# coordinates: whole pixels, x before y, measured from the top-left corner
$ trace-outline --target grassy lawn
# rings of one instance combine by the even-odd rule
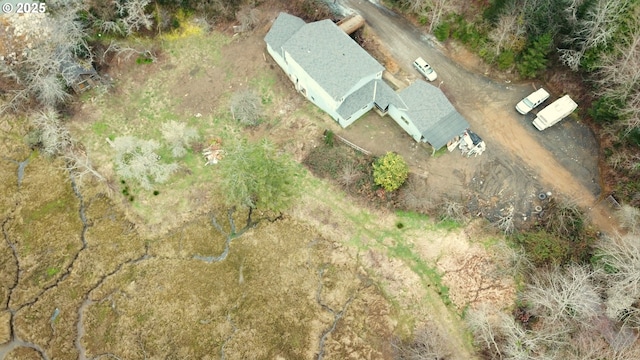
[[[143,286],[164,282],[164,275],[173,280],[183,302],[205,302],[210,291],[218,292],[219,307],[211,307],[207,318],[200,318],[196,308],[182,310],[162,294],[153,296],[153,306],[146,312],[140,311],[156,290],[124,303],[122,312],[136,314],[128,320],[118,317],[102,304],[92,307],[90,331],[100,335],[90,344],[94,349],[111,348],[113,340],[139,327],[150,328],[173,324],[171,329],[180,334],[177,347],[189,348],[201,340],[203,344],[182,355],[200,354],[200,347],[219,348],[231,331],[228,319],[245,328],[261,324],[265,333],[275,331],[272,336],[261,338],[252,333],[240,333],[228,349],[239,354],[246,348],[242,341],[262,349],[282,349],[287,358],[310,357],[316,344],[309,334],[317,334],[326,323],[328,314],[316,308],[317,268],[326,264],[327,293],[338,301],[332,305],[336,310],[358,284],[357,267],[362,266],[391,308],[397,333],[407,335],[428,316],[447,324],[461,353],[471,353],[459,312],[450,302],[449,291],[434,263],[424,257],[418,245],[424,242],[437,244],[450,232],[458,231],[459,223],[438,222],[417,213],[379,211],[356,204],[341,191],[336,191],[331,184],[307,174],[303,182],[303,196],[294,207],[290,228],[272,224],[235,242],[226,264],[214,265],[217,282],[209,270],[197,266],[200,276],[186,263],[176,262],[167,274],[161,269],[167,264],[153,261],[136,268],[133,275],[124,273],[105,288],[122,288],[130,277]],[[71,132],[86,146],[99,171],[107,174],[120,192],[127,189],[118,206],[136,223],[156,234],[170,233],[151,242],[153,251],[163,258],[217,255],[221,250],[221,240],[211,241],[213,230],[206,220],[192,220],[218,206],[221,193],[217,187],[219,177],[215,166],[206,166],[203,157],[192,149],[182,158],[173,160],[167,145],[157,151],[163,161],[179,163],[180,169],[164,184],[156,184],[151,192],[129,182],[122,183],[113,170],[114,153],[105,139],[128,135],[162,142],[161,124],[171,120],[183,122],[196,129],[203,145],[219,138],[225,143],[241,137],[257,137],[253,130],[242,130],[231,118],[226,102],[237,88],[248,85],[260,95],[269,118],[256,132],[269,138],[271,128],[291,134],[288,127],[299,118],[312,119],[307,123],[322,124],[328,117],[308,102],[284,115],[292,118],[276,121],[288,94],[279,93],[277,69],[241,73],[225,55],[225,49],[234,45],[232,37],[217,33],[207,34],[193,27],[183,34],[166,36],[161,39],[161,56],[156,64],[137,64],[134,60],[108,96],[96,96],[84,104],[82,115],[71,120]],[[325,249],[307,256],[313,238],[327,239],[343,246],[339,251]],[[298,260],[283,267],[289,275],[283,278],[274,265],[284,261],[279,254],[261,249],[266,245]],[[188,332],[174,319],[181,311],[202,330]],[[191,274],[208,287],[193,292],[184,284],[184,274]],[[162,334],[144,334],[147,344],[159,347],[166,340]],[[310,321],[323,317],[323,322],[310,325],[300,322],[291,328],[293,314]],[[242,277],[247,284],[255,284],[254,290],[238,285],[238,269],[245,269]],[[45,274],[54,272],[60,265],[48,263],[43,269]],[[292,308],[288,296],[306,299]],[[269,280],[276,278],[281,282],[277,289],[269,289]],[[110,319],[112,325],[100,327],[101,319]],[[207,340],[201,336],[203,330],[215,335]],[[346,320],[348,328],[363,319]],[[311,269],[304,266],[308,256],[312,256]],[[265,350],[264,356],[273,357],[279,353]],[[63,206],[53,202],[44,209]],[[136,339],[127,338],[128,345],[135,345]],[[381,269],[375,266],[376,260],[385,264]],[[364,338],[374,336],[363,329]],[[270,265],[260,258],[271,259]],[[354,308],[355,313],[367,311]]]

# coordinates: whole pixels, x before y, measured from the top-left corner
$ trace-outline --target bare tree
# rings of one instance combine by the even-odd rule
[[[496,262],[496,273],[500,276],[506,274],[513,277],[517,276],[519,274],[524,274],[530,271],[534,268],[534,264],[531,261],[522,247],[513,246],[513,244],[507,244],[506,242],[502,241],[493,246],[493,249],[496,254],[494,258]]]
[[[445,198],[440,208],[441,208],[440,215],[442,218],[461,222],[465,222],[469,219],[465,211],[465,207],[461,203],[450,198]]]
[[[534,330],[526,329],[511,316],[500,312],[500,330],[504,340],[502,348],[502,352],[505,359],[520,359],[524,360],[545,359],[558,359],[566,347],[569,340],[568,331],[561,323],[556,326],[545,326],[539,327]]]
[[[451,0],[427,0],[427,4],[428,10],[427,14],[430,19],[428,30],[431,34],[435,28],[439,26],[445,16],[450,13],[455,9],[453,5]]]
[[[515,230],[514,217],[514,213],[515,209],[514,209],[513,205],[509,205],[506,209],[505,213],[501,214],[499,218],[495,223],[496,227],[506,234],[512,234]]]
[[[638,300],[640,296],[640,239],[635,232],[623,235],[605,236],[596,245],[605,267],[602,277],[607,286],[606,312],[609,317],[625,323],[640,330],[640,310]]]
[[[430,2],[430,0],[411,0],[406,2],[407,10],[412,13],[416,14],[420,14],[424,12],[427,7],[427,6]]]
[[[588,8],[583,18],[579,19],[575,22],[574,30],[566,40],[569,48],[559,49],[561,60],[574,71],[578,69],[582,59],[587,50],[600,46],[607,45],[610,40],[617,29],[619,17],[626,11],[629,0],[597,0],[593,5]],[[570,6],[576,5],[572,2]],[[572,10],[569,14],[573,14]]]
[[[586,321],[596,316],[601,305],[599,295],[593,281],[593,272],[585,267],[576,265],[565,268],[555,268],[539,271],[533,274],[530,281],[525,290],[521,295],[522,299],[530,305],[533,313],[541,317],[545,323],[562,323],[567,324],[571,321]]]
[[[615,99],[620,99],[626,104],[620,112],[624,119],[622,124],[630,131],[636,128],[640,128],[640,23],[636,21],[635,25],[631,28],[627,37],[613,45],[613,50],[602,55],[599,67],[597,71],[598,77],[598,81],[602,90],[600,94]]]
[[[491,315],[490,309],[486,304],[477,309],[470,309],[465,318],[467,324],[474,336],[474,339],[477,345],[484,349],[491,359],[502,359],[503,357],[499,343],[501,340],[501,330],[496,315]]]
[[[551,198],[546,206],[542,220],[542,224],[547,232],[567,238],[574,238],[580,235],[585,223],[585,215],[574,201],[567,199],[559,199]]]
[[[119,24],[127,35],[131,34],[143,28],[150,30],[153,24],[153,18],[152,14],[146,12],[146,7],[150,4],[150,0],[129,0],[122,3],[118,0],[114,0],[113,3],[115,4],[117,12],[120,16],[119,20]]]
[[[50,108],[38,113],[32,118],[31,122],[35,129],[37,136],[37,142],[41,149],[42,153],[51,156],[55,156],[65,152],[72,144],[71,135],[61,121],[57,112]]]
[[[565,15],[565,17],[569,23],[569,24],[574,25],[577,23],[578,19],[578,13],[579,9],[583,4],[585,0],[566,0],[565,11],[564,9]]]
[[[525,23],[522,18],[523,7],[513,1],[510,5],[508,5],[499,18],[495,28],[488,35],[490,39],[495,43],[496,55],[499,55],[503,49],[510,49],[515,47],[519,44],[525,45],[526,39],[524,36],[526,31]]]
[[[262,104],[260,96],[252,90],[246,89],[235,93],[231,99],[230,108],[233,118],[245,126],[254,126],[259,123],[262,113]]]
[[[621,221],[623,227],[628,230],[632,232],[640,231],[640,209],[634,207],[626,204],[623,204],[617,213],[618,217]]]
[[[350,188],[362,175],[360,171],[358,171],[357,164],[353,162],[347,162],[342,168],[338,178],[338,182],[346,188]]]
[[[20,54],[13,61],[10,67],[5,64],[0,67],[0,73],[14,81],[17,86],[11,93],[11,97],[5,106],[0,110],[17,109],[31,97],[35,97],[43,105],[47,107],[53,107],[66,100],[69,96],[66,91],[65,76],[77,65],[75,61],[76,55],[80,50],[91,59],[92,55],[91,50],[85,40],[87,35],[82,23],[78,20],[77,12],[83,8],[81,3],[76,1],[52,1],[47,3],[51,12],[30,15],[31,22],[27,34],[20,30],[25,24],[20,25],[20,18],[13,18],[14,25],[6,30],[13,32],[13,39],[22,39],[27,36],[30,41],[13,41],[13,52]]]
[[[161,158],[155,151],[160,148],[159,143],[153,140],[144,140],[129,136],[117,137],[112,143],[112,145],[116,152],[115,164],[118,175],[125,179],[131,179],[139,182],[142,187],[146,189],[152,189],[152,183],[162,183],[167,181],[169,177],[178,167],[174,162],[170,164],[161,162]]]
[[[81,181],[86,175],[90,175],[99,180],[100,181],[105,181],[105,177],[95,169],[84,147],[75,144],[68,148],[62,156],[65,161],[65,170],[74,173],[77,179]]]
[[[157,61],[157,57],[154,51],[147,48],[141,47],[136,47],[116,41],[111,41],[109,45],[105,50],[98,54],[98,58],[101,62],[105,63],[108,55],[112,53],[122,57],[126,61],[130,60],[134,56],[140,56],[149,59],[154,62]]]
[[[415,331],[413,339],[407,343],[396,342],[392,344],[396,350],[397,354],[400,359],[410,360],[445,359],[451,356],[452,352],[446,337],[435,322],[426,325]]]
[[[171,121],[162,124],[161,129],[162,135],[169,144],[173,157],[178,158],[183,157],[187,152],[186,148],[189,147],[192,142],[198,138],[198,134],[195,128],[186,126],[186,124],[171,120]]]
[[[259,22],[259,10],[253,7],[247,5],[242,8],[236,13],[236,17],[241,27],[241,31],[248,31],[253,29]]]

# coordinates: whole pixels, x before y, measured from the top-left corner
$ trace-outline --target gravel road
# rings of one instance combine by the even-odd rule
[[[615,227],[608,209],[598,201],[600,193],[598,167],[598,145],[591,131],[582,123],[567,119],[543,132],[537,131],[531,124],[535,114],[522,116],[513,109],[517,102],[542,84],[537,83],[511,83],[493,80],[482,74],[467,69],[447,56],[447,49],[432,36],[427,34],[399,15],[381,5],[377,1],[349,0],[340,0],[336,2],[345,13],[356,12],[364,17],[368,26],[405,73],[419,76],[410,63],[419,56],[426,59],[438,73],[438,79],[432,84],[440,87],[458,110],[471,123],[471,129],[482,137],[487,143],[487,149],[480,163],[489,164],[497,160],[508,170],[504,172],[507,182],[523,183],[520,192],[549,191],[562,194],[572,199],[589,211],[592,219],[602,230],[609,231]],[[522,193],[520,197],[530,197],[536,194]],[[523,174],[528,174],[532,179],[522,179]],[[563,94],[552,94],[551,100]],[[501,194],[483,194],[489,197]],[[532,182],[539,183],[532,187]]]

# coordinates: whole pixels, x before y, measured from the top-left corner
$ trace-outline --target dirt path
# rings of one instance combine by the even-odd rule
[[[597,185],[597,145],[594,139],[575,136],[573,130],[584,133],[584,126],[577,124],[560,124],[542,133],[536,133],[530,124],[533,114],[523,118],[513,110],[513,105],[533,90],[531,84],[515,84],[495,82],[485,76],[468,71],[445,55],[443,47],[430,36],[425,34],[398,15],[380,5],[368,1],[356,0],[342,0],[343,5],[361,14],[382,44],[386,46],[410,81],[419,75],[411,68],[411,63],[418,55],[426,58],[438,72],[439,77],[434,85],[441,87],[458,110],[469,122],[473,130],[486,140],[488,149],[483,156],[506,160],[517,167],[521,166],[531,170],[536,180],[547,190],[563,194],[588,210],[593,222],[603,231],[613,231],[616,226],[606,206],[598,206],[597,195],[600,190]],[[550,132],[556,135],[552,140]],[[567,145],[572,149],[567,153]]]

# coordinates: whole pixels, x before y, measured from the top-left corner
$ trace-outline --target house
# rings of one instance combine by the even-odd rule
[[[417,80],[408,87],[402,90],[398,94],[405,104],[406,108],[392,106],[388,114],[406,131],[417,141],[427,142],[435,149],[439,149],[447,144],[450,140],[459,135],[469,128],[468,122],[459,114],[440,89],[422,80]]]
[[[265,37],[268,52],[293,83],[297,91],[328,114],[343,127],[347,127],[373,108],[383,116],[388,114],[417,141],[428,142],[436,149],[442,147],[451,139],[461,134],[469,126],[465,119],[450,104],[440,89],[419,80],[397,94],[382,78],[383,67],[361,47],[335,24],[330,19],[306,24],[302,19],[286,13],[280,13]]]
[[[97,72],[89,61],[83,61],[74,57],[73,59],[71,55],[62,55],[62,59],[60,63],[60,72],[67,86],[72,87],[74,91],[78,94],[87,90],[94,86],[98,82],[99,76]]]

